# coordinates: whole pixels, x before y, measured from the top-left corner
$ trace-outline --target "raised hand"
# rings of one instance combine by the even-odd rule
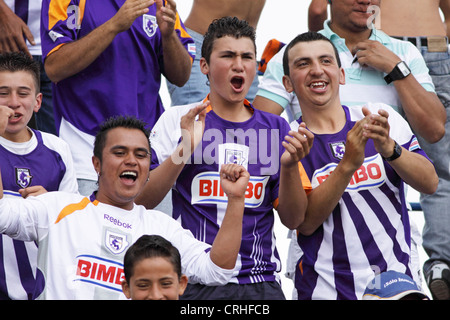
[[[348,164],[351,170],[354,171],[360,168],[364,161],[365,157],[365,147],[368,139],[363,132],[365,132],[364,128],[366,124],[370,122],[369,117],[365,117],[355,123],[354,127],[347,133],[347,137],[345,147],[345,152],[342,160],[341,161],[342,164]]]
[[[185,163],[192,154],[202,139],[205,126],[206,109],[209,105],[209,101],[206,101],[201,104],[191,109],[182,117],[180,122],[181,134],[181,142],[176,152],[172,156],[172,161],[177,164],[183,162]]]
[[[297,165],[299,161],[308,155],[312,147],[313,143],[314,137],[313,133],[306,128],[306,124],[302,122],[299,126],[297,131],[290,131],[289,134],[291,136],[286,136],[284,141],[282,143],[286,150],[283,154],[281,158],[281,165],[288,166]]]
[[[244,199],[250,176],[247,170],[243,166],[235,164],[222,164],[220,172],[220,181],[222,189],[228,197],[229,200],[235,198]]]
[[[393,152],[395,142],[389,135],[390,130],[390,126],[388,120],[389,114],[385,109],[380,109],[377,114],[373,114],[365,107],[362,108],[363,114],[371,120],[364,125],[364,136],[368,138],[373,140],[375,148],[382,156],[387,157],[391,156]]]
[[[176,19],[176,4],[174,0],[168,0],[165,6],[163,4],[164,0],[155,0],[156,5],[157,7],[157,11],[156,16],[159,28],[163,37],[171,35],[174,30]]]
[[[14,116],[14,111],[10,108],[9,107],[0,105],[0,135],[3,135],[5,132],[8,125],[9,119]]]
[[[114,25],[118,33],[128,30],[136,19],[137,18],[145,14],[149,11],[148,7],[154,4],[156,2],[153,0],[127,0],[113,17],[111,21]]]

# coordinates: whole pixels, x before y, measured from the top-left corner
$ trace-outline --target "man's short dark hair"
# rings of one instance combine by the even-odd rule
[[[289,57],[288,53],[295,45],[301,42],[325,41],[329,42],[332,46],[334,50],[336,58],[337,63],[339,68],[341,67],[341,61],[337,49],[330,39],[319,33],[310,31],[301,34],[295,37],[286,47],[283,57],[283,70],[285,75],[289,76],[290,73],[289,68]]]
[[[140,261],[147,258],[160,257],[167,258],[169,262],[173,265],[175,271],[180,279],[182,275],[181,264],[181,257],[178,249],[171,244],[168,240],[158,235],[142,235],[127,251],[124,258],[124,271],[125,279],[128,284],[134,272],[134,266]]]
[[[133,116],[116,116],[110,118],[106,120],[100,125],[100,129],[97,133],[95,139],[93,152],[94,156],[102,160],[102,153],[104,148],[106,144],[106,137],[108,132],[112,129],[120,127],[132,129],[137,129],[142,131],[145,135],[149,143],[149,151],[151,150],[149,141],[150,131],[146,128],[147,124],[143,121]]]
[[[201,53],[203,57],[209,65],[210,58],[212,51],[213,46],[216,39],[221,38],[227,36],[233,37],[237,39],[244,37],[251,39],[254,45],[256,56],[256,34],[255,29],[244,20],[241,20],[236,17],[225,17],[213,20],[208,29],[204,37]]]
[[[39,63],[23,52],[8,52],[0,54],[0,72],[14,72],[23,71],[27,72],[32,76],[35,83],[36,94],[40,92],[40,68]]]

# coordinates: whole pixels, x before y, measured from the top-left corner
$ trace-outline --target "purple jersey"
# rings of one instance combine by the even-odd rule
[[[365,287],[373,277],[374,273],[389,270],[395,270],[411,275],[410,255],[411,235],[403,181],[390,165],[376,151],[372,140],[368,140],[365,150],[365,160],[362,166],[355,172],[351,181],[338,204],[325,222],[310,236],[298,235],[298,242],[303,251],[303,255],[299,261],[295,279],[299,299],[361,299]],[[360,106],[349,107],[343,106],[347,121],[343,129],[336,134],[315,134],[314,144],[308,156],[301,161],[314,189],[324,181],[336,167],[345,153],[345,145],[347,134],[358,120],[364,117]],[[406,121],[389,106],[381,104],[368,104],[368,109],[375,114],[381,107],[389,112],[390,136],[407,150],[419,153],[426,157]],[[302,120],[302,118],[290,124],[294,131]]]
[[[67,144],[56,136],[33,130],[35,138],[24,144],[16,144],[1,139],[0,150],[0,164],[5,197],[14,196],[20,196],[18,190],[27,187],[41,185],[48,191],[64,190],[70,192],[77,192],[77,185],[69,148]],[[31,299],[34,293],[36,281],[37,245],[33,242],[25,242],[12,239],[5,235],[0,235],[0,300],[7,299]]]
[[[149,12],[137,18],[128,30],[118,34],[109,46],[102,52],[98,58],[82,71],[53,85],[54,104],[58,129],[62,117],[79,130],[90,135],[96,135],[101,122],[112,116],[124,114],[133,115],[147,122],[151,128],[164,110],[159,94],[161,75],[164,71],[162,41],[161,33],[156,20],[156,4],[149,7]],[[80,39],[113,17],[122,6],[126,0],[89,1],[81,0],[44,0],[42,8],[42,23],[41,31],[43,58],[57,50],[60,46]],[[181,42],[191,54],[192,60],[195,55],[195,46],[177,13],[175,30]]]
[[[227,199],[220,187],[219,171],[222,164],[233,163],[243,165],[251,175],[246,194],[242,241],[234,277],[231,282],[243,284],[276,280],[281,267],[279,256],[275,246],[273,205],[278,200],[280,158],[285,149],[281,143],[290,130],[288,123],[281,117],[254,109],[247,101],[246,106],[253,113],[251,118],[243,122],[232,122],[222,119],[210,108],[205,120],[205,129],[202,141],[195,151],[179,176],[173,189],[173,217],[181,221],[183,227],[190,229],[197,239],[212,244],[218,231],[226,211]],[[199,104],[194,104],[170,108],[161,117],[153,129],[151,137],[153,160],[152,169],[172,155],[181,136],[180,127],[180,119],[189,109]]]

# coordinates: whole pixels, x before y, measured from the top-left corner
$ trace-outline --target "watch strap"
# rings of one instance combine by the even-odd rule
[[[391,72],[384,77],[384,79],[388,85],[389,84],[396,80],[400,80],[404,78],[410,74],[411,73],[409,69],[409,68],[404,61],[402,61],[398,63]],[[405,74],[400,70],[399,65],[402,64],[407,68],[409,72],[406,74]]]
[[[389,157],[386,158],[382,156],[382,158],[386,161],[392,161],[400,157],[400,156],[402,152],[402,148],[395,140],[394,142],[394,147],[393,154]]]

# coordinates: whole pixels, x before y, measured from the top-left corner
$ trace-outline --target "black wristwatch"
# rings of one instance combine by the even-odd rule
[[[393,81],[399,80],[404,78],[408,76],[411,72],[405,61],[400,61],[389,74],[384,77],[385,80],[387,84],[389,84]]]
[[[402,152],[402,147],[395,141],[394,141],[395,143],[393,152],[392,156],[386,158],[382,156],[383,159],[387,161],[392,161],[400,157],[400,156]]]

